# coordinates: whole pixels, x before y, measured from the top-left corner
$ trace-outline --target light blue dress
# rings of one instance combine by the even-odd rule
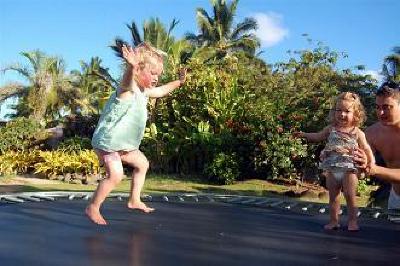
[[[116,91],[112,94],[107,102],[101,115],[99,121],[92,138],[92,144],[93,148],[109,152],[122,151],[130,151],[138,149],[144,134],[147,118],[147,108],[148,98],[144,93],[139,90],[133,92],[132,97],[123,100],[118,98]]]

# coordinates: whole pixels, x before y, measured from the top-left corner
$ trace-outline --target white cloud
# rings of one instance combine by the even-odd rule
[[[258,24],[258,28],[255,33],[260,40],[263,47],[269,47],[273,46],[282,40],[289,35],[289,30],[282,25],[283,17],[282,15],[272,12],[266,13],[257,13],[253,16],[256,20]]]
[[[359,72],[361,73],[359,74],[364,75],[370,75],[372,78],[376,79],[378,84],[382,83],[382,82],[384,78],[385,77],[378,72],[380,71],[372,70],[363,70]]]

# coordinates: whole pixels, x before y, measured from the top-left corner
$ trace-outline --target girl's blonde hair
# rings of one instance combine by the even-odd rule
[[[363,105],[361,102],[360,98],[356,93],[348,92],[341,92],[336,98],[334,102],[333,107],[330,111],[329,115],[329,119],[330,123],[335,124],[335,112],[338,102],[343,101],[348,101],[353,103],[352,108],[353,106],[354,116],[354,125],[352,126],[356,126],[358,127],[362,125],[365,122],[366,118],[365,110]]]
[[[163,61],[165,56],[166,58],[167,54],[166,53],[156,48],[145,42],[143,42],[134,48],[134,49],[138,56],[139,60],[139,65],[142,69],[146,67],[154,68],[163,70]]]

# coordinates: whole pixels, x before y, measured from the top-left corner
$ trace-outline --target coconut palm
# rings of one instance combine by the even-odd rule
[[[397,46],[392,49],[394,53],[386,57],[385,56],[383,67],[383,74],[389,82],[390,81],[400,82],[400,46]]]
[[[20,90],[18,94],[22,96],[18,105],[17,106],[17,116],[28,116],[40,121],[44,120],[48,116],[53,116],[55,111],[54,107],[59,107],[60,105],[58,95],[60,91],[68,89],[68,77],[65,73],[65,66],[64,61],[60,58],[47,56],[46,54],[38,50],[28,52],[22,52],[21,55],[29,61],[30,65],[13,64],[3,69],[4,72],[9,71],[15,71],[27,79],[28,85],[24,87],[24,90]]]
[[[75,101],[69,104],[71,113],[79,113],[84,115],[93,114],[98,114],[102,107],[103,99],[108,98],[111,93],[117,86],[117,81],[112,78],[108,71],[108,69],[101,66],[102,60],[98,57],[92,57],[89,63],[81,61],[80,63],[81,67],[81,71],[75,70],[71,71],[72,79],[72,86],[79,91],[79,97],[75,98]]]
[[[187,33],[186,35],[186,39],[196,46],[208,50],[207,52],[214,50],[214,56],[221,57],[239,51],[243,51],[254,56],[256,48],[260,45],[259,41],[253,32],[257,29],[257,22],[252,18],[246,18],[241,22],[233,26],[233,21],[236,14],[237,6],[239,0],[234,0],[230,3],[228,3],[224,0],[211,0],[213,10],[213,14],[209,15],[203,8],[197,8],[196,15],[199,34]],[[207,47],[212,47],[212,49],[207,49]]]
[[[138,45],[143,42],[147,42],[151,44],[151,45],[168,53],[171,46],[175,43],[175,38],[170,34],[175,27],[180,22],[174,18],[170,24],[167,31],[166,26],[157,18],[151,18],[143,23],[143,34],[141,35],[138,28],[137,24],[133,21],[130,25],[128,23],[127,26],[131,33],[132,39],[131,44],[128,42],[120,38],[115,38],[115,44],[110,47],[115,51],[117,56],[122,58],[122,45],[130,45],[134,47]]]

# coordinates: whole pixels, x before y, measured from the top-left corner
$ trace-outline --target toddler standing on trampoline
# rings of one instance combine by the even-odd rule
[[[97,224],[104,225],[108,224],[100,213],[100,207],[108,195],[122,179],[123,175],[122,161],[134,167],[131,186],[130,196],[128,200],[127,207],[131,209],[138,209],[147,213],[151,212],[155,209],[146,206],[140,199],[140,194],[145,180],[145,176],[149,166],[149,162],[143,153],[138,149],[144,133],[147,117],[147,107],[148,97],[157,98],[165,96],[183,84],[186,78],[186,70],[181,70],[179,74],[179,80],[173,81],[159,87],[155,87],[163,70],[163,53],[145,43],[134,48],[122,46],[123,57],[128,63],[119,89],[111,95],[102,113],[92,139],[92,145],[101,163],[104,163],[107,177],[100,182],[90,202],[85,211],[90,220]]]
[[[375,160],[371,149],[362,130],[358,127],[365,121],[365,112],[359,97],[357,94],[349,92],[342,92],[336,99],[329,116],[331,124],[326,127],[321,131],[316,133],[309,133],[299,132],[297,135],[306,139],[311,142],[318,142],[327,140],[327,144],[321,153],[321,159],[320,168],[324,170],[326,174],[326,183],[329,194],[330,218],[330,222],[323,227],[327,230],[337,229],[340,227],[339,220],[340,203],[339,196],[342,189],[347,203],[348,213],[348,231],[358,231],[359,229],[357,218],[358,211],[356,207],[356,189],[358,184],[357,169],[353,161],[352,152],[358,148],[363,149],[367,155],[369,164],[373,164]]]

